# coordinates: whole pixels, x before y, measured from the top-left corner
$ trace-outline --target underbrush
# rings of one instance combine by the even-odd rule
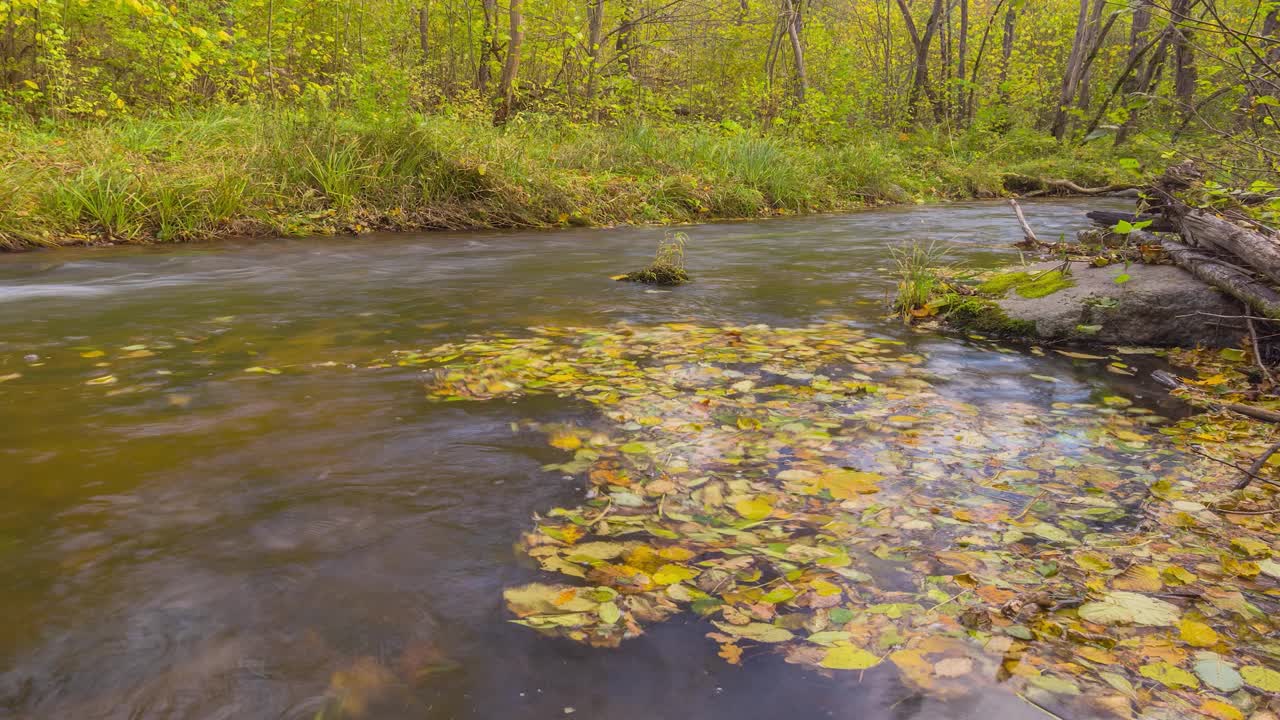
[[[461,229],[688,222],[709,219],[842,210],[874,204],[1002,195],[1007,175],[1036,173],[1088,183],[1137,178],[1147,165],[1122,164],[1103,151],[1064,148],[1032,132],[898,135],[849,131],[823,144],[784,134],[696,122],[653,124],[638,120],[618,126],[583,125],[548,115],[520,116],[502,128],[462,112],[380,118],[322,117],[256,108],[232,108],[185,115],[124,119],[92,124],[15,124],[0,130],[0,248],[105,242],[176,242],[239,235],[296,235],[390,229]]]

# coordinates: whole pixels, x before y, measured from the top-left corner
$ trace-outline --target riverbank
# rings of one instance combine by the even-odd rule
[[[0,132],[0,249],[86,244],[202,241],[237,236],[291,236],[391,230],[518,228],[682,222],[855,209],[871,205],[1000,196],[1011,189],[1026,191],[1027,178],[1063,178],[1088,186],[1134,181],[1159,164],[1157,147],[1130,147],[1117,154],[1108,144],[1067,147],[1033,131],[898,134],[833,131],[831,140],[797,137],[778,130],[765,135],[733,124],[635,122],[611,127],[576,124],[545,116],[523,116],[499,129],[482,117],[448,115],[313,119],[294,113],[238,108],[180,116],[120,119],[91,124],[9,125]]]

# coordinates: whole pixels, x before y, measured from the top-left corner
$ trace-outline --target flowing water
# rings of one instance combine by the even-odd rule
[[[592,421],[590,407],[546,397],[474,403],[428,403],[417,367],[368,367],[392,352],[537,325],[602,325],[616,322],[799,325],[840,317],[928,356],[925,368],[947,379],[946,392],[978,405],[1010,399],[1040,407],[1118,394],[1158,408],[1160,392],[1141,374],[1125,378],[1057,356],[1005,351],[962,337],[912,331],[883,315],[893,285],[886,246],[931,238],[954,245],[953,259],[980,266],[1016,260],[1017,228],[1004,204],[973,204],[689,227],[692,285],[663,292],[607,279],[644,264],[662,230],[643,228],[379,236],[172,247],[69,250],[0,258],[0,718],[333,718],[327,698],[340,691],[353,699],[346,712],[381,718],[766,718],[931,718],[1044,717],[1010,693],[991,692],[949,703],[908,691],[889,671],[831,678],[759,653],[737,668],[719,659],[702,620],[678,617],[615,649],[591,649],[510,624],[501,590],[540,576],[512,547],[535,512],[580,501],[582,482],[542,468],[564,457],[540,435],[515,429],[519,419]],[[1028,215],[1043,237],[1071,232],[1083,223],[1084,202],[1030,204]]]

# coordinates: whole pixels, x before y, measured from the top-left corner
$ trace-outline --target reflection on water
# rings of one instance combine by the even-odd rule
[[[700,620],[678,618],[615,650],[590,649],[507,625],[501,590],[540,577],[511,548],[535,510],[575,503],[585,488],[541,466],[561,458],[542,436],[511,429],[520,420],[594,422],[590,407],[549,398],[446,405],[426,403],[416,368],[364,368],[395,349],[427,347],[472,333],[517,332],[528,326],[664,322],[804,324],[842,315],[929,356],[925,369],[945,378],[944,391],[978,404],[1014,400],[1045,408],[1106,393],[1157,396],[1140,378],[1103,377],[1064,358],[999,352],[962,339],[915,333],[881,317],[890,280],[885,244],[934,239],[956,243],[955,257],[979,265],[1017,259],[1007,247],[1019,234],[1002,204],[977,204],[690,228],[689,264],[696,283],[673,291],[655,291],[607,279],[643,264],[661,230],[646,228],[510,234],[446,234],[135,249],[71,250],[0,258],[0,379],[0,498],[0,715],[38,718],[311,718],[343,712],[381,718],[587,717],[634,718],[852,717],[879,718],[1041,717],[1016,697],[994,694],[946,704],[907,691],[889,666],[832,680],[759,654],[739,668],[724,665]],[[1083,223],[1083,203],[1042,203],[1028,208],[1037,230],[1051,237]],[[1058,384],[1028,379],[1028,373],[1059,377]]]

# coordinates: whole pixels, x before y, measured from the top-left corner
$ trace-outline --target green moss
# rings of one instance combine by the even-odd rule
[[[1025,339],[1037,337],[1035,322],[1010,318],[993,300],[979,297],[954,295],[947,297],[939,305],[945,306],[944,318],[950,323],[963,329],[1009,339]]]
[[[1032,277],[1026,271],[1015,271],[998,275],[985,281],[976,287],[977,292],[987,295],[1001,296],[1010,289],[1018,285],[1031,281]]]
[[[985,281],[975,288],[980,294],[996,297],[1003,297],[1011,288],[1020,296],[1031,299],[1043,297],[1075,285],[1075,281],[1058,270],[1054,270],[1042,273],[1032,274],[1025,271],[1016,271],[1000,274]]]
[[[1072,287],[1077,283],[1060,271],[1055,270],[1038,275],[1031,282],[1015,286],[1015,292],[1025,298],[1032,299],[1045,297],[1064,289]]]

